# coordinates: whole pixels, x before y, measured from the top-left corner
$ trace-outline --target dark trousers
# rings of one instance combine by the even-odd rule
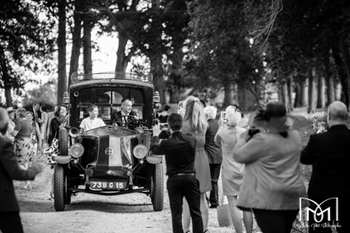
[[[0,212],[0,232],[7,233],[23,233],[23,228],[22,226],[20,217],[18,212]]]
[[[209,200],[210,204],[214,206],[218,206],[219,205],[218,192],[218,182],[221,168],[221,164],[210,164],[211,181],[212,187],[212,191],[211,189]]]
[[[290,233],[293,225],[293,223],[299,211],[300,210],[271,210],[253,209],[254,215],[258,225],[262,231],[264,233]]]
[[[174,233],[183,233],[182,219],[183,205],[183,197],[185,197],[189,205],[190,213],[192,219],[193,229],[194,233],[203,233],[203,223],[201,215],[200,206],[200,198],[199,181],[193,176],[169,176],[167,183],[167,188],[169,197],[172,219],[172,227]]]

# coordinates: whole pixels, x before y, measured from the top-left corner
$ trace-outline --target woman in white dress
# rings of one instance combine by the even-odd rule
[[[82,133],[85,131],[100,127],[105,126],[105,125],[104,121],[100,118],[97,117],[99,113],[98,108],[98,106],[94,105],[90,105],[88,108],[89,115],[90,116],[84,119],[83,120],[80,125],[80,132]]]
[[[228,106],[226,109],[225,119],[221,119],[225,126],[220,129],[217,133],[214,140],[215,140],[216,144],[222,145],[221,146],[223,154],[222,171],[222,175],[223,195],[227,196],[229,207],[231,219],[235,229],[236,233],[242,233],[242,220],[241,216],[240,211],[237,206],[238,194],[243,180],[244,164],[239,163],[234,160],[233,155],[233,150],[241,134],[247,130],[238,126],[238,125],[242,118],[242,113],[237,107],[233,106]],[[243,221],[246,228],[246,233],[252,233],[253,219],[251,211],[243,211]]]

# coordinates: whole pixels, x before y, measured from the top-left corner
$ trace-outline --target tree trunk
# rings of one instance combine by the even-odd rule
[[[336,101],[340,101],[341,100],[341,96],[342,90],[343,89],[340,83],[338,83],[334,82],[335,92],[335,99]]]
[[[333,102],[335,101],[336,92],[335,88],[334,79],[334,75],[331,76],[325,79],[327,88],[326,91],[327,100],[326,102],[326,106],[328,106]]]
[[[345,40],[349,40],[348,39],[347,37],[343,37],[340,39],[340,46],[342,57],[343,65],[345,73],[345,77],[343,78],[346,78],[348,86],[347,87],[346,92],[344,88],[344,95],[346,102],[347,107],[349,108],[350,101],[349,99],[350,87],[349,82],[350,84],[350,59],[349,48],[345,42]],[[343,40],[342,38],[343,38],[345,39]]]
[[[318,88],[317,95],[317,108],[324,108],[325,106],[325,80],[323,76],[321,75],[319,75],[318,78],[318,83],[317,90]]]
[[[7,107],[13,106],[12,100],[11,89],[9,88],[5,88],[5,92],[6,104]]]
[[[339,49],[335,48],[337,47],[332,47],[332,54],[337,67],[338,75],[340,82],[342,90],[341,96],[343,96],[344,101],[347,106],[348,106],[349,101],[348,88],[348,81],[346,73],[344,69],[344,65],[341,57]]]
[[[66,1],[64,0],[59,0],[58,3],[58,14],[59,18],[58,33],[58,37],[57,41],[58,45],[58,84],[57,99],[59,103],[62,99],[63,101],[63,95],[67,90],[67,84],[66,63]]]
[[[71,79],[72,78],[70,78],[73,73],[78,71],[81,45],[81,34],[82,24],[81,13],[82,9],[81,4],[81,0],[76,0],[74,14],[74,26],[72,38],[72,48],[70,66],[69,74],[68,79],[68,85],[70,85]]]
[[[326,101],[325,105],[328,106],[333,102],[335,101],[335,89],[334,78],[336,74],[332,72],[331,67],[332,66],[334,66],[334,61],[332,58],[332,52],[333,51],[329,50],[325,53],[324,61],[325,65],[325,84],[327,88],[326,89]]]
[[[122,32],[118,32],[118,43],[117,56],[117,60],[115,70],[116,72],[120,72],[125,73],[127,66],[128,63],[130,59],[127,59],[127,57],[125,54],[126,47],[128,40],[127,36],[123,33]]]
[[[161,102],[165,101],[165,90],[163,74],[162,59],[163,58],[156,53],[150,55],[151,71],[153,78],[154,90],[159,92],[161,100]]]
[[[92,50],[91,42],[91,38],[92,22],[89,20],[84,20],[83,27],[84,31],[83,42],[84,68],[84,74],[91,74],[92,72],[92,53],[91,48]],[[85,78],[89,79],[92,78],[88,76]]]
[[[300,82],[294,82],[295,86],[295,91],[294,106],[293,104],[294,108],[297,108],[301,106],[301,91]]]
[[[259,99],[258,99],[256,95],[253,94],[253,92],[243,85],[239,83],[237,85],[237,103],[241,108],[244,111],[253,111],[260,107]],[[225,85],[224,87],[228,86],[229,85]]]
[[[282,86],[281,91],[281,93],[282,101],[280,102],[285,103],[284,104],[286,108],[288,113],[290,111],[289,106],[290,105],[288,91],[288,86],[287,81],[283,81],[281,85]]]
[[[315,113],[316,109],[317,99],[317,84],[316,69],[317,68],[313,67],[311,73],[311,74],[309,77],[309,100],[308,113]]]
[[[302,81],[302,87],[301,85],[302,90],[301,107],[305,107],[308,106],[309,98],[309,93],[308,95],[309,89],[309,79],[307,78]]]
[[[293,95],[293,86],[294,86],[293,82],[293,78],[291,75],[288,79],[287,83],[288,97],[288,106],[287,111],[289,112],[293,111],[294,104],[293,100],[294,102]]]
[[[234,88],[232,84],[226,84],[224,87],[224,102],[223,106],[224,108],[228,107],[228,106],[233,104],[233,102]],[[246,106],[242,106],[240,107],[244,107]],[[238,104],[237,102],[236,104]]]
[[[5,90],[5,94],[6,106],[9,107],[13,105],[12,102],[11,89],[10,82],[9,84],[10,80],[8,65],[5,58],[5,54],[3,49],[4,48],[0,47],[0,68],[2,75],[1,79],[3,82],[4,88]],[[0,98],[1,100],[1,95]],[[1,105],[1,101],[0,103]]]

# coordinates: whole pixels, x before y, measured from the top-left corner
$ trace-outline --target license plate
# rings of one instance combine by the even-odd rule
[[[124,189],[126,186],[126,182],[114,182],[96,181],[90,181],[90,188],[95,189]]]

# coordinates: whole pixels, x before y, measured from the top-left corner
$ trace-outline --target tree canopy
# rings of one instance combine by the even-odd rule
[[[350,78],[350,64],[349,43],[350,23],[349,4],[347,0],[285,0],[254,1],[240,0],[235,1],[225,0],[212,1],[200,0],[158,0],[150,2],[143,0],[126,1],[122,0],[97,1],[67,0],[53,0],[44,2],[37,0],[26,1],[14,0],[0,5],[0,66],[1,78],[0,87],[5,89],[8,106],[11,102],[11,90],[20,90],[26,80],[23,76],[23,70],[28,69],[34,72],[42,68],[53,69],[44,62],[52,58],[56,42],[60,56],[58,82],[58,92],[62,94],[65,87],[64,78],[78,70],[80,53],[84,56],[84,72],[93,72],[92,50],[98,46],[98,42],[91,39],[92,30],[97,28],[99,35],[118,34],[118,48],[115,70],[124,72],[135,56],[145,56],[149,63],[149,70],[153,74],[155,87],[161,94],[164,102],[166,93],[170,94],[170,102],[177,102],[185,89],[191,88],[193,93],[211,89],[214,94],[224,89],[226,95],[234,90],[238,93],[248,91],[253,94],[255,102],[259,102],[266,83],[272,80],[280,87],[281,100],[290,106],[303,105],[304,101],[292,103],[292,92],[296,95],[295,99],[305,98],[308,91],[309,100],[308,104],[316,108],[314,94],[326,89],[328,102],[334,100],[336,84],[340,82],[342,89],[341,99],[349,106]],[[69,74],[66,74],[66,45],[72,43]],[[133,70],[144,69],[145,64],[134,64]],[[227,95],[227,105],[233,102],[232,96]],[[57,21],[60,31],[54,35]],[[322,101],[318,101],[317,106],[322,108]],[[322,85],[326,81],[327,89]],[[316,86],[320,87],[315,93]]]
[[[44,14],[41,16],[43,6],[39,2],[29,1],[12,0],[3,2],[0,6],[0,78],[0,87],[5,90],[7,105],[12,105],[11,89],[14,89],[18,93],[27,81],[32,81],[23,76],[25,70],[29,70],[36,72],[49,66],[45,61],[51,58],[53,50],[54,40],[51,33],[53,25],[50,21],[43,20]]]

